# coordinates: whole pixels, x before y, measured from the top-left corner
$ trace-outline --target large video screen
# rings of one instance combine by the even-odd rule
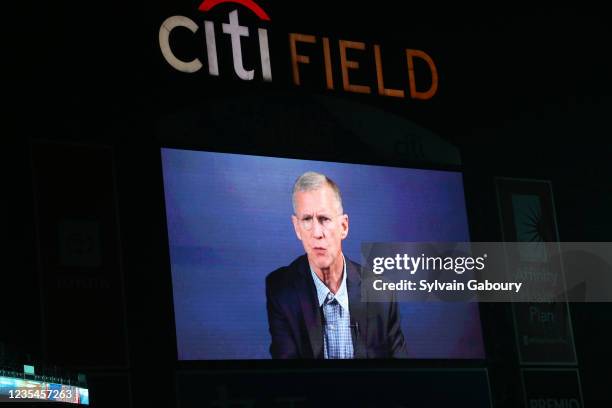
[[[360,303],[359,272],[361,242],[452,241],[470,241],[461,172],[456,172],[279,158],[162,148],[161,152],[178,355],[179,360],[241,360],[283,358],[372,358],[477,359],[484,356],[478,303],[420,303],[416,302]],[[315,172],[334,182],[339,191],[339,198],[328,184],[299,183],[296,211],[293,194],[295,181],[307,172]],[[334,284],[320,273],[337,269],[334,265],[342,267]],[[329,269],[321,262],[331,259]]]

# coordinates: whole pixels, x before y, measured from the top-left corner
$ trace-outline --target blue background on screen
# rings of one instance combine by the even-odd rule
[[[163,148],[162,160],[178,351],[180,360],[249,359],[268,359],[270,341],[265,303],[265,275],[305,253],[301,244],[296,237],[291,222],[291,195],[293,184],[298,176],[309,170],[325,173],[338,184],[342,192],[344,210],[350,216],[349,236],[342,244],[345,256],[360,263],[360,242],[411,241],[469,241],[462,177],[460,173],[452,172],[299,160],[170,149]],[[411,358],[484,358],[478,307],[476,303],[430,303],[400,303],[402,326]]]

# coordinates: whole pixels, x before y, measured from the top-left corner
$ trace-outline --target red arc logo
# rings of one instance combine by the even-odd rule
[[[252,0],[204,0],[197,9],[201,11],[206,12],[210,10],[220,4],[225,3],[234,3],[239,4],[249,9],[258,16],[261,20],[270,21],[270,18],[264,10],[257,4]]]

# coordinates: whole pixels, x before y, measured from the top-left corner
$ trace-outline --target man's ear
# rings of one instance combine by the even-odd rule
[[[349,219],[347,214],[343,214],[341,224],[342,229],[341,232],[341,238],[344,239],[348,236],[349,226]]]
[[[295,233],[296,233],[297,238],[301,241],[302,240],[301,236],[301,233],[299,227],[299,223],[297,217],[294,215],[291,216],[291,217]]]

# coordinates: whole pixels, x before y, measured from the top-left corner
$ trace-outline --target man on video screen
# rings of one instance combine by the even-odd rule
[[[285,359],[294,358],[341,359],[364,358],[396,358],[407,357],[405,341],[400,326],[400,319],[397,304],[391,299],[387,302],[361,302],[361,289],[360,266],[345,257],[342,251],[342,242],[349,234],[349,217],[343,210],[340,190],[334,181],[320,173],[306,172],[296,180],[293,190],[293,210],[292,221],[297,237],[302,243],[306,254],[299,257],[288,266],[280,268],[268,275],[266,279],[266,292],[269,327],[272,339],[270,351],[273,358]]]

